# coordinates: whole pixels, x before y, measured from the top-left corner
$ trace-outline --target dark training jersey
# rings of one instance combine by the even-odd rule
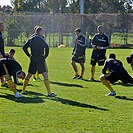
[[[4,63],[6,67],[10,76],[13,76],[14,81],[15,85],[18,81],[17,74],[22,71],[22,68],[20,64],[14,60],[13,60],[9,58],[4,58],[0,59],[0,77],[6,74],[3,66]]]
[[[103,75],[104,73],[105,75],[108,68],[110,72],[113,72],[121,75],[123,73],[127,72],[124,68],[122,62],[118,60],[114,59],[110,58],[112,59],[107,59],[104,64],[102,71]]]
[[[110,46],[109,39],[108,35],[104,33],[102,34],[97,33],[93,38],[92,40],[92,44],[91,44],[93,48],[97,46],[103,47],[102,48],[105,52],[105,48],[106,49]]]
[[[81,35],[75,40],[78,41],[77,45],[76,43],[74,48],[73,50],[74,54],[74,55],[81,56],[85,55],[86,43],[86,37],[83,35]]]
[[[92,65],[96,65],[96,63],[97,61],[99,66],[103,65],[106,58],[105,56],[106,52],[106,50],[110,45],[108,35],[104,34],[106,33],[100,34],[98,33],[93,37],[92,42],[91,44],[93,48],[96,48],[94,49],[93,49],[91,57],[91,61],[90,64]],[[97,46],[99,46],[103,49],[97,49]]]
[[[41,61],[45,61],[45,58],[48,56],[49,52],[49,47],[47,43],[45,41],[43,37],[37,34],[33,34],[25,44],[23,47],[23,50],[28,57],[30,57],[31,62]],[[28,52],[28,48],[29,48],[31,49],[31,53]],[[45,50],[45,55],[44,53]]]
[[[1,32],[0,33],[0,51],[3,56],[5,55],[4,48],[4,39]]]

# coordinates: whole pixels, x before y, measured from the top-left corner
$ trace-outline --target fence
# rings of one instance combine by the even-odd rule
[[[105,32],[108,34],[112,43],[116,43],[118,42],[112,41],[113,39],[111,38],[118,36],[119,33],[119,40],[124,40],[118,43],[122,44],[133,44],[133,42],[131,39],[133,36],[133,22],[132,24],[133,18],[133,14],[81,14],[63,14],[43,13],[39,13],[19,12],[12,14],[10,13],[0,12],[0,19],[5,25],[4,38],[5,36],[5,44],[8,45],[17,45],[22,46],[30,35],[34,32],[34,27],[35,25],[39,25],[43,27],[44,31],[44,36],[48,44],[52,47],[56,47],[60,44],[63,44],[67,46],[72,46],[72,43],[75,38],[74,30],[78,27],[82,28],[83,33],[89,37],[94,35],[97,31],[96,32],[96,27],[100,24],[104,25]]]

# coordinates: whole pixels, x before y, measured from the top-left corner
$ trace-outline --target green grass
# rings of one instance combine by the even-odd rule
[[[133,122],[132,116],[133,100],[132,86],[122,86],[119,81],[113,87],[117,93],[118,98],[105,96],[109,91],[106,87],[101,84],[101,82],[90,82],[86,81],[90,78],[90,58],[92,49],[86,49],[86,58],[84,80],[73,80],[74,72],[70,64],[71,60],[71,56],[72,48],[51,48],[49,57],[47,59],[47,63],[49,71],[49,77],[51,84],[51,90],[57,94],[57,98],[50,98],[46,97],[47,93],[42,81],[38,82],[31,79],[28,87],[27,88],[28,95],[25,98],[19,99],[14,98],[13,93],[10,89],[0,87],[0,132],[3,133],[131,133],[133,130],[132,122]],[[130,49],[107,49],[107,55],[111,52],[115,52],[118,59],[122,60],[125,67],[130,74],[132,74],[131,66],[127,64],[125,58],[133,51]],[[29,62],[28,57],[23,53],[21,48],[15,47],[16,51],[15,58],[23,67],[23,68],[27,73],[27,69]],[[101,75],[101,71],[102,67],[97,66],[96,69],[95,79],[99,80],[99,76]],[[17,90],[21,91],[23,86],[19,85]],[[11,47],[6,47],[7,52]],[[40,76],[42,80],[42,76],[40,75]],[[122,97],[125,96],[126,98]]]

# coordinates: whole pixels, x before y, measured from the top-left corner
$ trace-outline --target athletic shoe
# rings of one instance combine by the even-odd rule
[[[115,90],[114,92],[111,92],[105,96],[115,96],[116,94]]]
[[[90,78],[89,81],[95,81],[94,78]]]
[[[25,92],[20,92],[24,95],[27,95],[27,93]]]
[[[83,78],[84,77],[80,76],[77,78],[83,80]]]
[[[55,97],[57,95],[53,93],[46,95],[49,97]]]
[[[76,75],[72,78],[75,79],[77,78],[80,77],[80,75]]]
[[[16,98],[19,98],[24,97],[22,95],[17,92],[15,95]]]

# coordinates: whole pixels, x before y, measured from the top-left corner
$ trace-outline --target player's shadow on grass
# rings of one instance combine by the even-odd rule
[[[82,103],[75,101],[61,98],[57,97],[50,98],[48,97],[46,98],[57,102],[61,102],[63,104],[74,106],[80,107],[83,108],[87,108],[98,109],[99,110],[108,111],[108,109],[102,108],[96,106],[85,104],[87,103]]]
[[[29,84],[27,86],[39,87],[40,86]],[[19,86],[23,86],[23,83],[21,82],[16,84]]]
[[[124,84],[121,82],[116,82],[111,85],[119,85],[124,86],[127,87],[125,86],[129,87],[133,87],[133,84]]]
[[[125,96],[116,96],[114,97],[120,99],[124,100],[128,100],[133,101],[133,99],[132,98],[128,98]]]
[[[82,85],[74,84],[64,83],[58,82],[50,81],[51,84],[56,84],[60,86],[65,86],[72,87],[76,87],[83,88],[83,86]]]
[[[0,95],[0,97],[5,98],[9,100],[11,100],[15,102],[22,103],[41,103],[45,102],[42,98],[38,97],[25,97],[19,98],[15,98],[14,95],[9,94],[5,94],[4,92],[4,95]]]

